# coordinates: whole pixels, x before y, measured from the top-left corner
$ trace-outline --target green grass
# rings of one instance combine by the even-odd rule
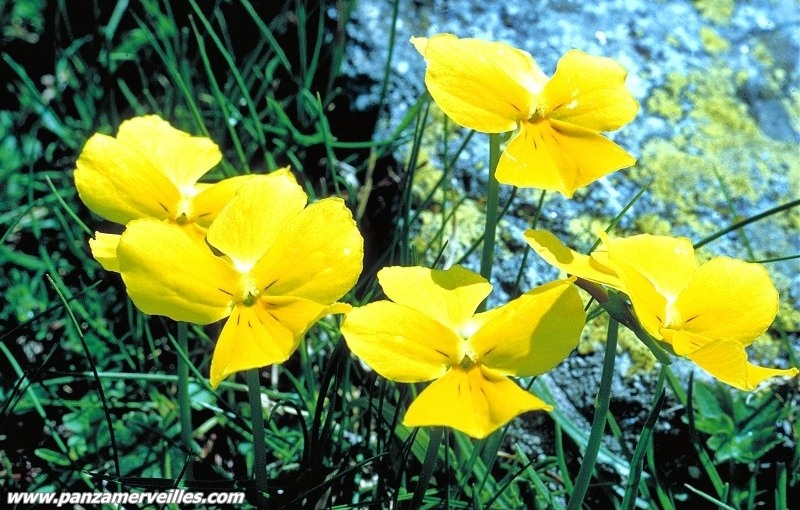
[[[329,112],[349,108],[339,71],[346,47],[343,30],[356,0],[325,3],[338,11],[336,21],[325,18],[316,2],[294,1],[266,12],[261,2],[185,1],[95,2],[89,10],[64,2],[0,2],[4,88],[0,110],[0,287],[5,298],[0,313],[0,487],[5,491],[163,490],[178,486],[204,490],[245,490],[255,502],[253,420],[244,377],[232,377],[212,391],[206,377],[218,325],[183,330],[166,318],[142,315],[130,302],[118,275],[103,271],[89,253],[87,241],[94,231],[113,228],[87,211],[78,198],[71,175],[82,144],[95,132],[114,133],[122,119],[157,112],[185,131],[213,138],[224,150],[223,162],[208,176],[211,180],[290,165],[312,198],[343,196],[378,250],[369,251],[362,279],[345,301],[361,305],[378,295],[375,273],[383,265],[445,260],[447,232],[463,199],[448,189],[452,162],[423,198],[413,194],[426,131],[435,123],[428,98],[422,97],[386,140],[346,129],[349,122]],[[614,446],[623,433],[603,394],[592,428],[575,423],[558,408],[544,419],[545,455],[531,459],[506,429],[479,442],[447,429],[409,429],[400,424],[407,405],[421,388],[384,381],[352,357],[340,335],[336,318],[318,323],[288,363],[259,370],[266,452],[263,460],[269,508],[564,508],[710,508],[788,508],[795,504],[800,472],[796,383],[748,398],[724,386],[680,380],[665,366],[634,450]],[[425,209],[441,207],[441,227],[423,248],[411,243]],[[675,483],[663,466],[673,460],[664,435],[685,441],[681,469],[691,474],[691,482]],[[795,200],[738,222],[698,242],[698,246],[799,205]],[[187,438],[178,397],[183,364],[193,429]],[[402,146],[409,159],[399,163],[401,183],[390,181],[387,161]],[[657,428],[668,396],[678,407],[667,434]],[[521,381],[550,403],[555,400],[544,380]],[[471,132],[444,161],[453,162],[473,137]],[[472,239],[468,254],[482,248],[481,237]],[[512,206],[513,201],[498,204],[501,218]],[[41,85],[42,73],[53,75],[53,85]],[[795,428],[775,434],[775,423]],[[33,54],[29,46],[36,37],[42,41]],[[607,355],[608,371],[613,369],[613,351]],[[592,304],[590,318],[604,313]],[[388,79],[383,78],[381,98],[385,98]],[[380,195],[388,181],[393,193]]]

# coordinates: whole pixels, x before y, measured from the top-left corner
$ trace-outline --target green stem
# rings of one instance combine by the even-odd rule
[[[265,427],[261,399],[261,391],[258,368],[246,371],[246,377],[248,388],[249,403],[251,412],[251,420],[252,426],[254,455],[253,472],[257,491],[263,494],[257,495],[258,505],[259,508],[264,508],[266,501],[264,495],[268,488],[268,482],[266,470],[266,466],[267,462],[265,436],[264,431]]]
[[[731,225],[695,243],[693,248],[697,249],[722,236],[728,233],[743,227],[749,224],[760,220],[769,216],[795,207],[800,206],[800,199],[797,199],[762,212]]]
[[[188,356],[188,324],[185,322],[178,322],[178,329],[177,334],[178,346],[182,353],[178,355],[177,359],[178,393],[178,410],[180,425],[180,435],[185,454],[190,456],[185,474],[185,479],[190,481],[193,477],[193,462],[191,456],[194,452],[193,443],[193,431],[191,415],[191,404],[189,392],[189,368],[187,360]]]
[[[489,143],[490,147],[489,162],[489,170],[487,196],[487,207],[480,268],[480,274],[490,282],[493,266],[496,232],[498,217],[499,195],[499,184],[495,176],[495,173],[500,155],[500,134],[490,134]],[[485,304],[480,308],[485,309]]]
[[[665,399],[665,393],[664,389],[667,369],[667,365],[661,365],[661,369],[654,393],[655,394],[650,413],[647,418],[644,425],[631,460],[629,469],[628,480],[621,507],[623,510],[634,509],[639,489],[639,485],[645,456],[652,437],[653,432]]]
[[[412,500],[408,508],[421,508],[423,500],[436,466],[438,458],[438,451],[443,439],[444,431],[444,427],[433,427],[430,432],[428,446],[426,454],[416,488],[412,497]]]
[[[611,317],[631,330],[637,337],[653,354],[660,363],[668,365],[672,363],[670,355],[664,348],[660,346],[658,340],[652,337],[641,325],[627,301],[616,291],[608,291],[598,284],[577,277],[575,284],[590,294]]]
[[[576,479],[574,489],[568,503],[567,510],[579,510],[586,494],[601,444],[609,410],[610,395],[614,369],[616,353],[618,330],[619,323],[614,318],[609,318],[608,332],[601,378],[590,435],[578,475]]]

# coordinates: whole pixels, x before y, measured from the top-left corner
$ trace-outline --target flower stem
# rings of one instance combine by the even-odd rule
[[[258,508],[264,508],[266,501],[264,496],[268,487],[268,481],[266,471],[267,460],[264,427],[265,429],[261,399],[261,390],[258,369],[251,369],[246,372],[253,438],[254,459],[253,466],[253,475],[255,479],[256,491],[263,494],[257,494]]]
[[[185,472],[184,477],[187,481],[193,479],[193,455],[194,451],[193,442],[193,430],[191,414],[191,398],[189,394],[189,387],[188,383],[189,377],[188,354],[188,324],[185,322],[177,322],[177,339],[180,352],[177,359],[178,410],[180,425],[180,435],[182,444],[186,454],[189,459]]]
[[[604,360],[599,390],[595,404],[595,411],[589,438],[579,472],[574,484],[574,488],[567,506],[567,510],[580,510],[588,488],[601,444],[609,410],[610,397],[615,361],[619,323],[614,318],[609,318],[608,332],[604,356]]]
[[[418,479],[418,483],[413,495],[409,508],[421,508],[423,500],[431,479],[435,470],[438,458],[438,453],[444,434],[444,427],[432,427],[429,435],[426,455],[422,466],[422,470]]]
[[[498,217],[499,195],[499,184],[495,176],[495,173],[500,155],[500,134],[490,134],[489,143],[490,148],[489,157],[489,170],[487,196],[487,207],[482,251],[480,269],[480,274],[490,282],[493,266],[496,232]],[[485,309],[485,302],[482,308]]]

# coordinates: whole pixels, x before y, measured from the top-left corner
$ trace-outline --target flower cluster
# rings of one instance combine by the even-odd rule
[[[227,318],[211,359],[210,380],[213,387],[234,372],[285,361],[294,352],[306,330],[325,314],[346,312],[350,306],[335,302],[353,287],[362,269],[363,240],[348,209],[340,198],[327,198],[307,206],[308,198],[287,168],[266,174],[230,178],[208,185],[196,181],[221,159],[219,149],[207,138],[196,138],[175,129],[158,117],[147,115],[122,123],[117,138],[97,134],[88,141],[78,161],[75,179],[80,196],[90,209],[109,220],[127,225],[122,235],[98,234],[91,247],[94,255],[105,267],[119,272],[135,305],[145,313],[163,315],[179,321],[207,324]]]
[[[616,61],[571,50],[559,60],[555,74],[548,79],[528,53],[501,43],[440,34],[429,38],[412,38],[412,43],[428,63],[424,82],[440,109],[461,126],[488,133],[500,133],[517,129],[497,164],[496,179],[502,183],[558,191],[570,198],[576,190],[613,171],[632,166],[636,160],[598,132],[618,129],[633,119],[639,106],[624,86],[626,72]],[[765,269],[759,265],[721,256],[699,265],[689,239],[642,235],[616,240],[602,233],[603,249],[586,256],[568,249],[547,231],[528,230],[524,238],[544,260],[567,273],[624,292],[643,331],[677,355],[688,358],[720,380],[742,390],[753,390],[761,381],[774,376],[795,376],[798,368],[784,370],[761,367],[749,363],[744,348],[771,325],[778,311],[778,295]]]
[[[765,269],[758,265],[720,256],[700,265],[689,239],[646,235],[615,239],[602,233],[603,248],[587,255],[574,252],[547,231],[528,230],[524,238],[543,259],[572,276],[537,287],[498,307],[483,312],[483,304],[493,289],[487,279],[465,268],[384,267],[377,276],[385,298],[354,308],[338,301],[354,286],[362,270],[363,241],[350,211],[341,198],[325,198],[312,204],[287,167],[267,174],[234,177],[211,184],[198,182],[222,157],[213,141],[181,132],[157,116],[143,116],[123,122],[116,137],[97,134],[89,139],[78,160],[74,179],[81,199],[96,214],[126,227],[121,234],[98,233],[90,243],[93,255],[105,268],[119,273],[134,304],[143,312],[203,325],[225,320],[210,365],[212,388],[235,372],[286,361],[313,324],[328,313],[346,314],[340,330],[352,353],[385,378],[402,383],[430,383],[409,406],[403,421],[406,426],[449,426],[477,438],[485,437],[522,412],[552,408],[510,378],[537,376],[555,367],[576,347],[586,318],[578,287],[617,290],[636,324],[624,323],[673,354],[687,358],[723,382],[749,391],[769,377],[797,375],[797,369],[764,368],[749,363],[744,348],[769,327],[777,313],[778,295]],[[427,62],[425,82],[432,97],[445,114],[464,127],[492,134],[514,131],[495,167],[495,183],[557,191],[569,199],[575,191],[610,173],[634,165],[636,159],[600,133],[619,129],[635,117],[639,105],[625,86],[626,71],[616,61],[571,50],[561,58],[552,77],[545,76],[530,54],[504,44],[442,34],[410,41]]]

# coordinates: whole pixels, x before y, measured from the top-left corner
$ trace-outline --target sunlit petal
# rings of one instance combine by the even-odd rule
[[[503,306],[500,313],[487,323],[469,340],[478,361],[485,366],[506,375],[525,376],[539,375],[551,369],[563,360],[578,344],[585,319],[582,301],[575,286],[569,280],[560,280],[538,287]]]
[[[636,160],[622,148],[596,132],[553,119],[549,120],[544,119],[537,122],[523,122],[519,133],[514,136],[501,156],[496,172],[496,177],[500,182],[521,187],[533,187],[541,189],[558,191],[569,199],[578,188],[585,186],[607,174],[634,165]]]
[[[507,378],[477,365],[474,365],[467,370],[454,368],[423,390],[408,408],[403,423],[407,426],[447,426],[461,431],[475,438],[484,438],[521,413],[534,410],[552,410],[550,406],[534,395],[524,390]]]
[[[250,181],[247,186],[240,187],[237,193],[223,209],[208,230],[207,239],[209,244],[232,259],[239,270],[246,273],[255,263],[272,245],[291,219],[300,213],[307,201],[305,193],[288,171],[272,173]]]
[[[236,372],[247,370],[285,361],[295,350],[299,341],[290,331],[268,315],[264,314],[261,306],[248,306],[237,305],[226,322],[215,347],[210,367],[210,384],[215,389],[223,379]]]
[[[429,38],[412,38],[412,43],[428,63],[425,82],[429,92],[443,112],[459,124],[468,128],[489,133],[498,133],[513,130],[518,122],[528,117],[534,105],[535,95],[543,87],[546,77],[529,54],[502,43],[471,39],[461,39],[449,34],[440,34]]]
[[[193,221],[207,228],[222,209],[233,197],[238,190],[243,186],[263,178],[263,176],[252,174],[233,177],[225,179],[213,184],[207,185],[198,185],[199,192],[191,201],[190,221]]]
[[[272,295],[284,295],[301,297],[328,304],[342,297],[355,284],[362,269],[363,259],[363,240],[350,211],[340,198],[328,198],[312,204],[286,221],[281,231],[265,254],[255,265],[252,272],[253,277],[259,286],[266,288],[265,293]]]
[[[673,323],[672,306],[688,283],[691,276],[697,267],[697,262],[691,242],[685,238],[675,238],[663,236],[639,235],[626,238],[612,238],[602,233],[603,244],[607,251],[609,263],[613,266],[623,283],[622,290],[628,294],[637,317],[645,329],[656,338],[660,338],[660,329]]]
[[[608,253],[609,261],[612,265],[622,262],[650,281],[652,285],[668,302],[673,303],[677,300],[679,294],[685,289],[698,266],[697,261],[691,241],[683,237],[656,236],[647,234],[637,235],[625,238],[612,238],[604,233],[600,233],[603,244]]]
[[[213,141],[205,137],[196,137],[174,128],[166,121],[155,115],[137,117],[127,120],[120,125],[117,138],[121,142],[133,148],[143,157],[147,158],[159,167],[160,171],[185,195],[190,194],[199,178],[221,161],[221,152]]]
[[[797,368],[785,369],[776,369],[758,366],[748,362],[746,353],[742,344],[729,340],[717,340],[688,355],[691,360],[719,380],[744,391],[752,391],[765,379],[777,376],[795,376],[798,372]]]
[[[214,256],[207,246],[190,235],[177,225],[150,219],[141,219],[129,223],[121,238],[117,251],[120,272],[127,288],[128,293],[136,306],[146,314],[164,315],[176,320],[204,324],[214,322],[228,315],[238,290],[239,274],[222,258]]]
[[[351,351],[377,372],[388,379],[400,382],[421,382],[441,377],[451,365],[459,363],[463,356],[464,341],[453,331],[422,313],[406,306],[386,301],[378,301],[355,309],[347,314],[341,327],[341,331]]]
[[[120,270],[116,252],[121,236],[117,234],[110,234],[99,232],[95,232],[95,237],[89,240],[89,243],[92,255],[101,265],[107,271],[119,272]]]
[[[86,143],[77,161],[74,176],[75,182],[80,198],[90,210],[111,221],[122,224],[138,218],[151,218],[164,219],[175,216],[180,197],[177,189],[152,161],[129,146],[112,137],[101,134],[95,134]]]
[[[403,267],[395,266],[381,269],[378,273],[378,280],[385,294],[394,301],[420,311],[456,331],[460,331],[475,312],[480,303],[490,294],[492,287],[483,277],[460,266],[454,266],[446,270],[435,270],[419,267]]]
[[[556,71],[542,91],[541,99],[546,116],[597,131],[613,131],[634,119],[639,105],[625,86],[626,71],[619,63],[610,58],[593,56],[577,50],[570,50],[559,60]]]
[[[568,274],[620,289],[622,284],[613,269],[600,263],[592,257],[580,253],[568,248],[554,235],[548,231],[528,229],[524,233],[525,240],[545,261]]]
[[[266,327],[273,323],[280,324],[282,328],[291,332],[293,336],[299,340],[311,326],[324,316],[333,313],[343,313],[349,311],[350,306],[344,303],[340,303],[330,306],[306,299],[289,296],[262,296],[258,301],[257,311]],[[266,320],[271,317],[272,321]]]
[[[725,257],[719,257],[702,264],[693,275],[688,285],[678,298],[675,307],[678,311],[680,328],[716,339],[725,340],[735,340],[745,345],[750,343],[770,326],[778,311],[779,297],[767,271],[763,266]]]

